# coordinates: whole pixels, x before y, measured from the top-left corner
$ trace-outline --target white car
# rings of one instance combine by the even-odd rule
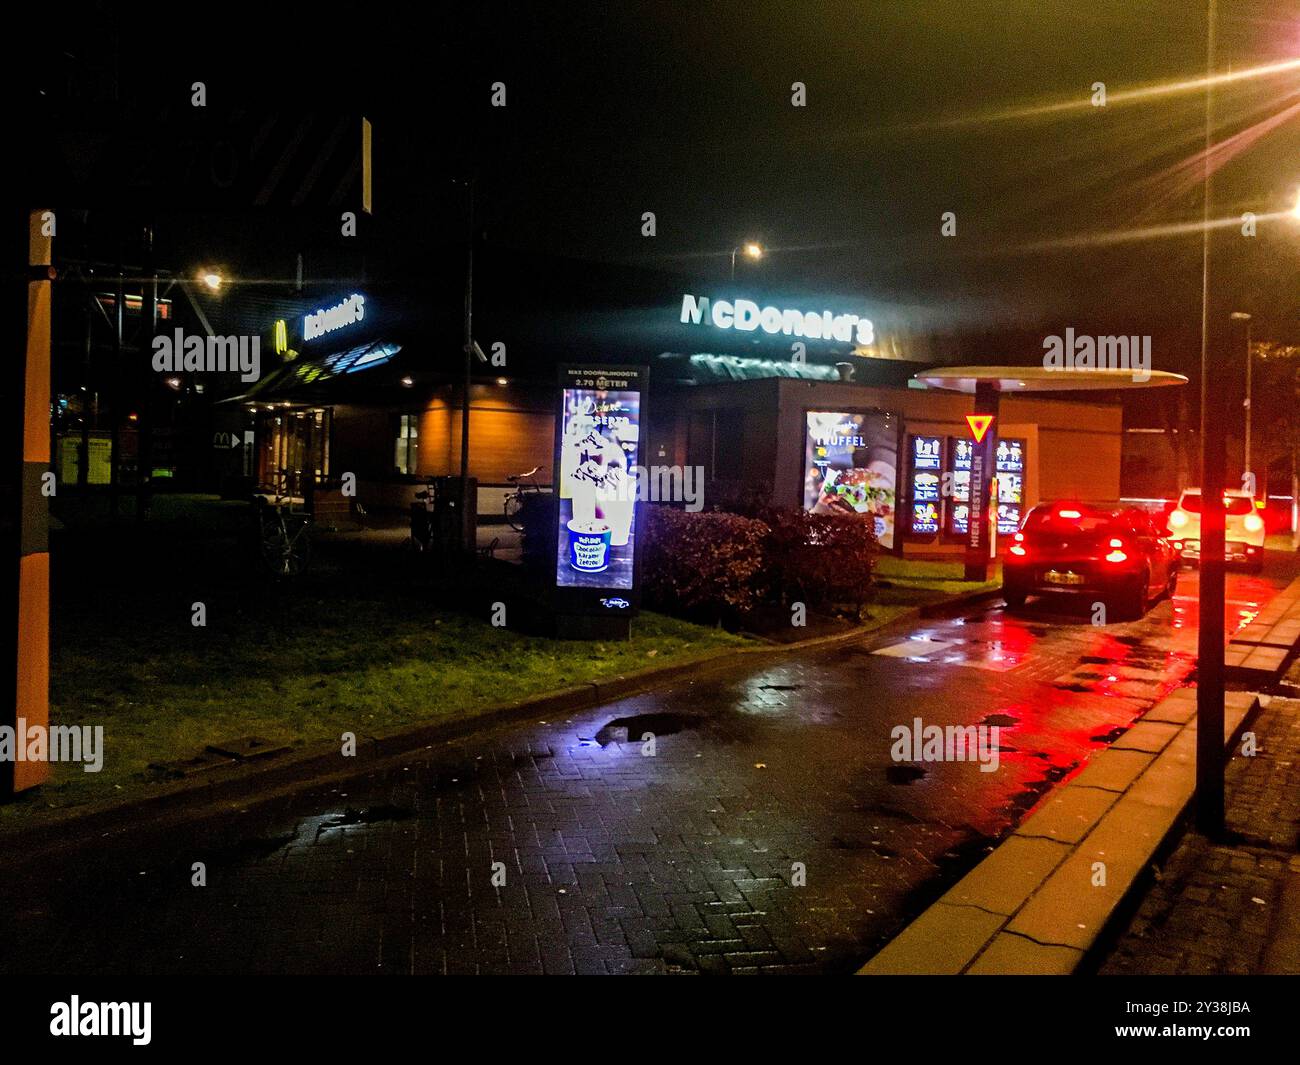
[[[1246,491],[1229,489],[1224,491],[1225,509],[1225,561],[1243,563],[1258,572],[1264,563],[1265,525],[1263,517],[1257,511],[1253,498]],[[1184,490],[1175,509],[1170,513],[1167,523],[1170,538],[1181,547],[1184,559],[1200,559],[1200,526],[1201,494],[1198,487]]]

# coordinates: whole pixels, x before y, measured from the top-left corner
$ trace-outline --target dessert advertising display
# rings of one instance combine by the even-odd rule
[[[562,388],[559,467],[556,483],[559,496],[559,528],[556,573],[556,586],[630,590],[633,586],[638,451],[640,439],[641,391],[614,386],[628,383],[611,371],[608,375],[595,373],[577,379],[594,387],[570,387]]]
[[[804,507],[814,513],[860,514],[871,518],[881,548],[893,548],[896,518],[898,423],[894,415],[884,412],[864,412],[860,413],[808,411],[806,417],[804,480]]]

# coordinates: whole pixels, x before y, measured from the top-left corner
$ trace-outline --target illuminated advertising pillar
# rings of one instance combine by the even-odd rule
[[[561,635],[598,637],[624,631],[639,602],[639,511],[641,443],[646,439],[645,406],[648,368],[612,365],[560,366],[553,484],[557,506],[556,548],[554,572],[557,627]]]
[[[973,414],[967,417],[973,440],[969,488],[969,518],[965,543],[965,579],[969,581],[984,581],[988,579],[992,531],[990,516],[993,506],[991,501],[995,464],[995,448],[996,434],[993,428],[998,412],[998,392],[990,383],[977,382]]]

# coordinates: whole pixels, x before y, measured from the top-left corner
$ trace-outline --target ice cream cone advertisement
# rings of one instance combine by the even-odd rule
[[[642,429],[643,369],[608,366],[598,368],[562,367],[557,455],[558,532],[555,576],[557,587],[630,590],[634,588],[638,456]]]

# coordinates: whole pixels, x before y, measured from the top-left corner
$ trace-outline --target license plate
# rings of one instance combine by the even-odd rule
[[[1080,585],[1084,583],[1084,576],[1070,572],[1063,572],[1051,570],[1044,573],[1044,578],[1047,583],[1059,585]]]

